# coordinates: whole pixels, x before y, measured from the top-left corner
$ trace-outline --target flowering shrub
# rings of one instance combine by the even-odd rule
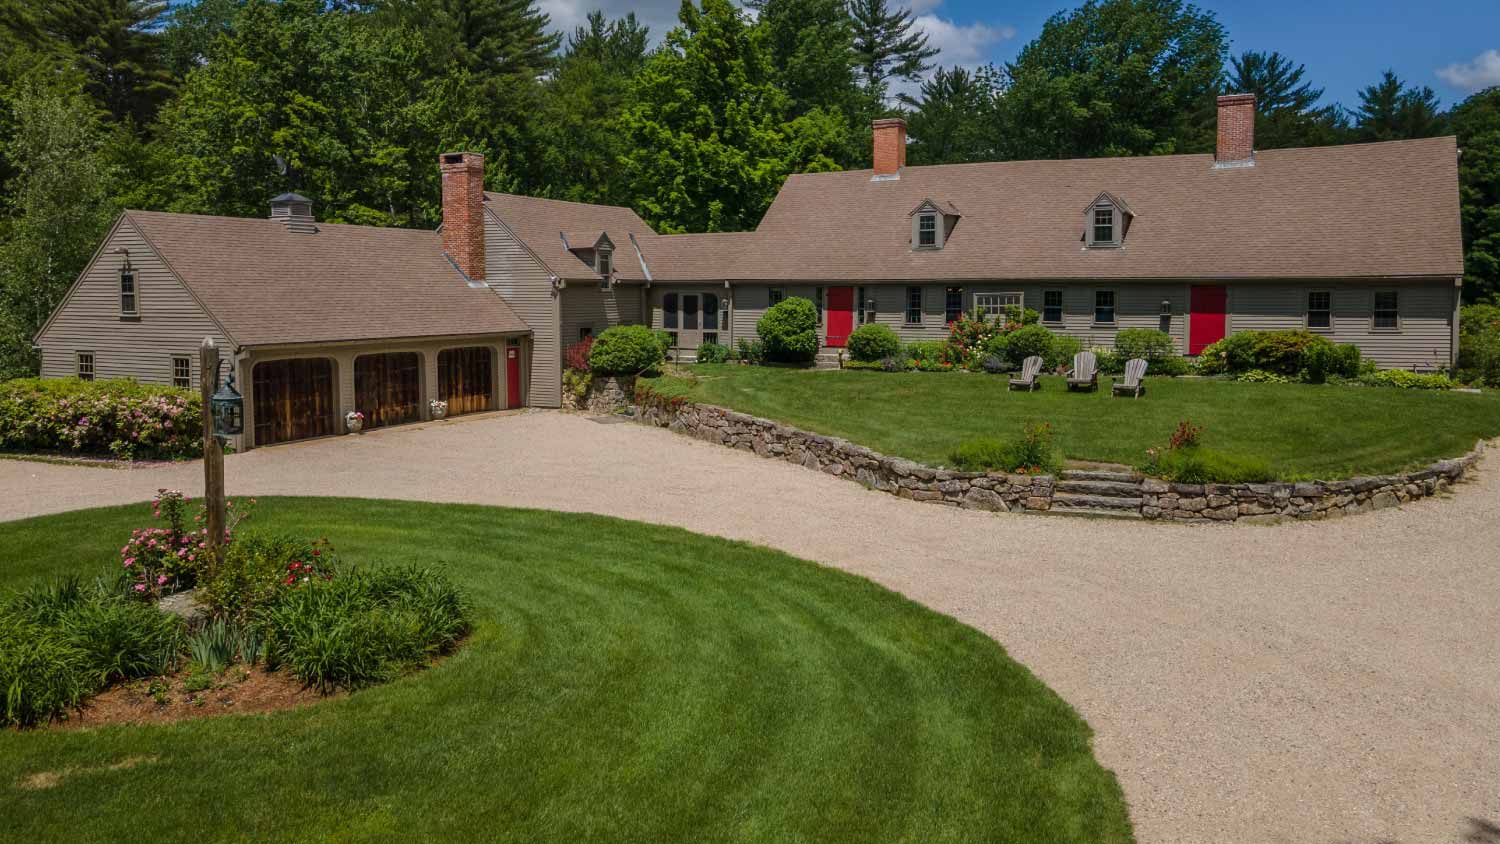
[[[1199,443],[1203,430],[1201,426],[1196,426],[1186,419],[1179,423],[1177,428],[1170,437],[1168,446],[1169,450],[1174,450],[1189,447],[1196,447]]]
[[[0,384],[0,449],[14,451],[45,451],[116,456],[124,460],[137,457],[188,458],[201,455],[202,425],[201,401],[194,391],[122,380],[87,382],[74,379],[17,379]]]
[[[190,587],[196,583],[208,553],[207,528],[202,526],[206,520],[206,505],[201,505],[190,528],[185,521],[189,501],[180,491],[161,489],[153,502],[153,518],[163,522],[164,526],[136,529],[120,552],[131,594],[151,599]],[[235,527],[248,515],[254,503],[253,498],[244,508],[231,501],[226,503],[227,514],[224,541],[230,542]]]
[[[331,579],[338,561],[327,539],[310,542],[297,536],[249,534],[239,538],[226,548],[223,561],[199,586],[200,600],[218,617],[249,619],[262,608],[276,601],[289,590],[300,588],[313,581]]]
[[[594,344],[594,339],[591,335],[568,347],[564,350],[565,368],[579,372],[590,372],[589,354]]]
[[[948,359],[957,365],[973,366],[990,352],[989,345],[993,339],[1005,334],[1005,326],[998,320],[990,322],[981,311],[976,310],[973,314],[960,314],[959,318],[950,324],[947,344],[949,348]]]

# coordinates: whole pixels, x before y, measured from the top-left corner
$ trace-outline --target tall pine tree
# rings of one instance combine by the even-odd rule
[[[38,22],[46,37],[66,46],[73,54],[87,78],[86,89],[103,111],[116,121],[132,120],[137,126],[152,122],[160,105],[173,93],[173,79],[164,57],[160,30],[165,24],[170,5],[164,0],[39,0]]]
[[[1444,131],[1444,122],[1437,96],[1430,87],[1409,87],[1390,70],[1385,70],[1380,81],[1362,90],[1359,95],[1361,104],[1354,114],[1356,135],[1362,141],[1383,141],[1412,139],[1437,136]]]
[[[1324,91],[1304,81],[1306,68],[1277,52],[1248,51],[1232,58],[1227,92],[1256,94],[1256,147],[1263,149],[1327,145],[1342,142],[1346,133],[1346,119],[1336,106],[1318,107]]]
[[[906,99],[913,108],[907,120],[912,141],[908,153],[912,164],[937,164],[991,161],[997,157],[991,134],[987,131],[1002,88],[999,71],[989,66],[972,73],[960,66],[945,70],[941,68],[921,86],[919,97]]]
[[[1500,87],[1493,87],[1475,94],[1454,108],[1450,114],[1451,124],[1463,152],[1459,164],[1461,212],[1465,247],[1465,298],[1470,301],[1488,298],[1500,303]]]
[[[938,54],[938,49],[929,45],[926,34],[913,28],[915,21],[909,9],[891,9],[886,0],[849,0],[848,11],[853,24],[854,46],[857,64],[867,91],[879,100],[885,97],[889,81],[893,79],[914,81],[932,67],[930,60]]]

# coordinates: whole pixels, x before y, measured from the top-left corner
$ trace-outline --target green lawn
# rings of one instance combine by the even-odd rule
[[[0,732],[0,792],[6,840],[31,842],[410,841],[887,841],[1126,842],[1132,836],[1116,779],[1091,757],[1089,729],[1068,706],[982,634],[866,581],[765,549],[659,527],[592,516],[447,505],[329,499],[263,499],[249,528],[330,537],[345,561],[408,560],[445,564],[476,599],[476,632],[464,648],[436,668],[344,698],[269,716],[234,716],[161,726],[104,728],[80,732]],[[0,588],[42,576],[112,567],[124,535],[150,517],[139,505],[0,524]],[[25,789],[20,782],[44,771],[62,774],[55,788]]]
[[[1006,376],[960,373],[894,373],[706,365],[692,368],[697,379],[666,377],[653,381],[657,389],[858,442],[878,451],[935,465],[946,464],[955,445],[978,436],[1015,437],[1025,421],[1050,421],[1066,458],[1138,464],[1147,448],[1163,445],[1181,419],[1204,426],[1204,446],[1264,459],[1285,479],[1334,478],[1358,474],[1395,472],[1468,452],[1477,439],[1500,435],[1500,391],[1481,394],[1298,384],[1254,384],[1202,379],[1149,378],[1147,394],[1139,400],[1111,397],[1105,376],[1097,393],[1067,393],[1061,378],[1043,378],[1043,388],[1035,393],[1007,392]]]

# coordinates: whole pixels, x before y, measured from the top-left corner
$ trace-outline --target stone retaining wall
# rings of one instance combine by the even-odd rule
[[[594,376],[585,395],[581,398],[565,386],[562,392],[562,406],[564,410],[581,411],[591,413],[612,413],[629,406],[633,401],[636,376],[603,377]]]
[[[711,442],[802,465],[904,498],[970,509],[997,511],[1048,511],[1054,508],[1054,477],[942,470],[883,455],[839,438],[824,436],[716,406],[669,400],[656,396],[638,406],[636,420]],[[1152,478],[1138,479],[1139,514],[1147,519],[1195,523],[1243,521],[1248,523],[1329,518],[1380,509],[1449,490],[1481,457],[1484,445],[1481,441],[1469,454],[1407,474],[1297,483],[1231,484],[1176,484]]]

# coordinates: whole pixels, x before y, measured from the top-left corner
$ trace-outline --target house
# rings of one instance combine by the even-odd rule
[[[907,167],[904,121],[876,120],[872,170],[792,175],[753,232],[660,236],[631,209],[483,192],[481,157],[466,152],[441,155],[444,221],[439,233],[318,224],[301,196],[277,197],[265,221],[126,212],[38,338],[45,376],[128,375],[146,381],[192,381],[196,341],[207,334],[229,346],[247,396],[247,447],[339,431],[341,414],[358,408],[381,425],[426,417],[425,399],[448,398],[458,411],[519,405],[559,406],[564,349],[612,324],[643,323],[670,333],[680,354],[690,357],[700,344],[754,338],[756,321],[775,301],[797,295],[816,303],[823,346],[833,351],[862,323],[887,323],[908,341],[943,338],[958,313],[1018,305],[1038,311],[1043,325],[1093,346],[1109,346],[1122,328],[1159,328],[1190,356],[1235,330],[1302,328],[1357,345],[1381,366],[1433,370],[1451,366],[1456,355],[1462,262],[1455,138],[1268,151],[1254,150],[1254,97],[1221,96],[1215,154]]]

